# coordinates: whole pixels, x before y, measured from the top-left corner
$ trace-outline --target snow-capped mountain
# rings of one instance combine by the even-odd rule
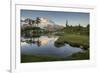
[[[22,16],[21,21],[21,27],[25,27],[30,26],[35,27],[39,27],[43,29],[52,30],[58,29],[62,29],[64,26],[59,25],[54,22],[55,21],[49,20],[46,18],[42,17],[38,17],[38,21],[39,21],[38,24],[36,23],[37,21],[36,19],[24,18]]]

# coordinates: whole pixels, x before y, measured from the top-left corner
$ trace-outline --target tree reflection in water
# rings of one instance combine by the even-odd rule
[[[42,38],[38,37],[36,38],[30,38],[30,39],[25,41],[26,43],[31,44],[35,44],[39,47],[43,45],[49,44],[47,43],[49,42],[47,38]]]

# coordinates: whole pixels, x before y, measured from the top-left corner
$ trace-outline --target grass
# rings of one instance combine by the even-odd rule
[[[38,62],[51,61],[57,61],[64,60],[64,58],[59,58],[52,56],[46,56],[34,55],[21,55],[21,63],[30,62]]]
[[[43,62],[56,61],[67,61],[71,60],[69,61],[74,60],[85,60],[89,59],[89,51],[87,51],[82,53],[80,52],[76,53],[71,55],[72,56],[61,58],[60,58],[52,56],[46,56],[32,55],[21,55],[21,63],[25,63],[29,62],[27,63],[36,62]]]
[[[84,51],[86,52],[81,53],[83,52],[79,52],[77,53],[71,55],[73,56],[71,56],[73,60],[83,60],[91,58],[90,57],[89,51]]]
[[[84,49],[88,49],[89,47],[89,36],[87,35],[83,35],[77,34],[73,33],[75,34],[71,34],[67,33],[69,34],[64,34],[64,35],[59,37],[57,41],[54,43],[61,44],[67,43],[71,45],[71,46],[80,47]]]

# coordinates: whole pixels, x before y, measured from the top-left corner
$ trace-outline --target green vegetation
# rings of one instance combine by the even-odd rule
[[[60,31],[63,31],[65,33],[57,39],[59,40],[55,41],[56,46],[57,44],[62,45],[63,44],[64,45],[66,43],[70,44],[70,45],[75,47],[79,47],[83,49],[88,49],[89,47],[89,24],[87,27],[83,27],[79,25],[80,26],[70,26],[66,25],[68,26]]]
[[[89,51],[84,51],[86,52],[81,52],[75,53],[68,57],[59,58],[57,57],[51,56],[47,56],[33,55],[21,55],[21,63],[32,62],[39,62],[52,61],[63,61],[76,60],[88,60],[89,58]]]
[[[89,47],[89,37],[85,36],[87,35],[83,35],[71,34],[64,34],[63,36],[59,37],[57,41],[54,43],[61,44],[67,43],[71,45],[71,46],[80,47],[84,49],[88,49]]]
[[[22,63],[29,62],[38,62],[51,61],[55,61],[66,60],[63,58],[59,58],[52,56],[46,56],[34,55],[21,55],[21,61]]]
[[[71,56],[73,60],[82,60],[89,59],[90,55],[89,57],[90,53],[89,55],[89,51],[90,50],[86,51],[82,53],[83,52],[80,52],[76,53],[71,55],[73,56]]]

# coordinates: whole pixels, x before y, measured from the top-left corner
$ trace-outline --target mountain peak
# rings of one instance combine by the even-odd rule
[[[60,29],[64,27],[60,25],[55,24],[55,22],[44,17],[38,17],[39,20],[38,27],[43,28],[50,30]],[[34,20],[29,18],[25,18],[23,17],[21,18],[21,25],[23,25],[26,24],[26,26],[29,26],[29,19],[30,21],[36,21],[36,19]],[[32,25],[34,26],[34,25],[37,25],[36,23],[32,23]],[[26,19],[27,21],[25,21]],[[22,23],[22,22],[24,22]],[[23,23],[25,23],[23,24]]]

